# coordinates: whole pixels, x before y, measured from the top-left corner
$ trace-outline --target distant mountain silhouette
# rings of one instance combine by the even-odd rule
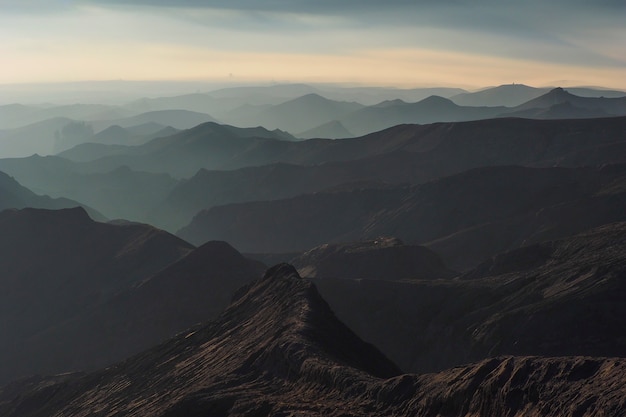
[[[115,155],[105,156],[94,162],[91,169],[103,172],[122,166],[127,166],[135,170],[157,173],[167,173],[177,177],[190,177],[202,168],[210,168],[223,167],[232,164],[238,164],[237,159],[243,152],[262,153],[255,157],[264,160],[272,158],[262,146],[265,142],[278,147],[282,146],[281,142],[286,142],[296,140],[293,136],[279,130],[270,131],[261,127],[253,128],[239,128],[209,122],[181,132],[165,137],[160,137],[142,145],[130,148],[124,153]],[[241,165],[247,165],[248,161],[244,161]]]
[[[300,251],[325,243],[370,239],[380,236],[395,236],[410,244],[425,244],[443,256],[445,262],[454,269],[466,269],[499,252],[533,242],[565,236],[596,226],[626,219],[626,202],[622,185],[626,182],[625,165],[598,169],[539,169],[516,167],[496,167],[476,169],[413,187],[393,187],[381,189],[359,189],[305,195],[283,200],[234,204],[215,207],[199,213],[190,224],[178,233],[182,238],[198,244],[208,240],[227,240],[242,252],[255,253]]]
[[[241,112],[235,113],[224,119],[227,122],[239,126],[262,126],[272,130],[278,128],[294,134],[308,130],[335,120],[364,107],[360,104],[352,102],[338,102],[327,99],[317,94],[308,94],[277,105],[263,108],[246,116]]]
[[[625,118],[604,119],[544,121],[516,119],[499,119],[462,123],[422,125],[402,125],[356,139],[293,141],[285,132],[254,128],[243,129],[211,123],[132,147],[84,145],[63,154],[87,162],[78,164],[60,158],[38,157],[0,160],[0,168],[37,193],[70,198],[91,206],[110,217],[122,217],[156,224],[175,232],[201,210],[217,205],[256,200],[271,200],[331,189],[365,188],[377,184],[417,184],[480,166],[500,165],[551,166],[555,165],[572,166],[597,165],[626,161],[622,147],[626,147],[623,134]],[[231,169],[254,165],[238,172],[197,171],[206,168]],[[196,177],[183,183],[173,191],[178,181],[170,177],[191,177],[198,172]],[[322,242],[317,241],[301,249],[308,249]],[[290,160],[290,165],[275,163]]]
[[[296,135],[297,137],[305,139],[318,138],[323,138],[338,139],[354,137],[354,135],[350,132],[338,121],[334,120],[323,124]]]
[[[82,208],[51,210],[26,208],[21,210],[6,210],[0,213],[0,263],[2,292],[0,302],[3,307],[3,337],[0,341],[0,380],[5,382],[9,379],[53,365],[54,354],[51,346],[49,353],[23,361],[16,360],[28,344],[28,340],[53,328],[65,321],[82,314],[122,289],[135,285],[190,252],[194,248],[180,239],[146,225],[116,225],[94,222]]]
[[[191,178],[181,182],[172,190],[164,201],[147,214],[148,222],[169,230],[175,231],[188,224],[199,211],[215,206],[240,202],[275,200],[319,191],[330,190],[373,187],[407,183],[421,180],[424,172],[416,164],[415,154],[400,151],[355,161],[337,162],[308,166],[286,164],[282,163],[223,171],[208,171],[203,169]]]
[[[5,158],[8,157],[26,157],[34,154],[49,155],[58,152],[57,141],[58,134],[63,128],[77,122],[67,118],[58,117],[41,121],[18,128],[8,130],[0,131],[0,155]],[[80,138],[85,140],[91,136],[91,131]],[[57,137],[54,136],[56,131]]]
[[[349,131],[357,135],[362,135],[382,130],[400,124],[423,124],[439,122],[451,122],[484,119],[492,118],[506,111],[506,107],[478,107],[460,106],[448,99],[436,96],[432,96],[415,103],[408,103],[398,100],[382,103],[364,108],[346,116],[338,119]]]
[[[567,103],[576,108],[591,111],[598,113],[602,112],[614,116],[621,116],[626,115],[626,96],[617,98],[580,97],[570,93],[566,90],[561,88],[555,88],[547,93],[525,103],[513,108],[504,114],[534,109],[545,109],[550,108],[556,105]]]
[[[114,106],[98,104],[45,105],[37,106],[26,106],[18,104],[0,106],[0,129],[13,129],[45,121],[45,120],[61,118],[88,122],[98,120],[106,120],[124,118],[134,115],[135,113],[118,106]]]
[[[602,97],[611,98],[626,97],[626,91],[622,90],[614,90],[601,88],[587,87],[567,87],[568,91],[573,94],[582,97]]]
[[[124,218],[130,220],[145,221],[146,215],[154,206],[164,200],[178,182],[167,174],[157,174],[135,171],[123,166],[104,172],[91,172],[92,165],[88,163],[76,163],[63,158],[52,156],[45,157],[33,156],[28,158],[0,160],[0,166],[26,186],[39,193],[44,193],[54,197],[66,197],[95,208],[108,218]]]
[[[217,98],[205,93],[195,93],[176,96],[152,98],[144,98],[128,103],[125,107],[134,111],[143,113],[146,112],[166,110],[185,110],[200,113],[210,114],[219,117],[225,114],[227,110],[231,110],[241,105],[241,101],[235,101],[224,98]]]
[[[220,89],[209,93],[212,97],[223,99],[235,99],[246,100],[250,104],[277,104],[276,100],[283,102],[309,94],[317,94],[330,100],[337,101],[352,101],[367,105],[373,105],[384,100],[399,99],[413,102],[421,100],[432,95],[438,95],[444,97],[449,97],[466,91],[458,88],[449,88],[443,87],[407,89],[376,87],[346,87],[326,85],[319,85],[311,86],[303,84],[283,84],[263,87],[240,87]]]
[[[596,412],[607,410],[624,413],[622,374],[626,369],[626,362],[621,359],[571,357],[559,358],[501,357],[429,375],[400,375],[398,368],[372,346],[365,343],[338,320],[312,284],[299,278],[293,267],[283,264],[270,269],[262,279],[242,289],[225,312],[214,322],[187,331],[165,343],[116,365],[93,373],[68,375],[46,378],[36,377],[16,382],[0,390],[0,412],[7,417],[21,417],[27,409],[30,416],[114,414],[167,416],[212,415],[226,416],[245,415],[406,415],[425,416],[439,414],[497,416],[503,411],[555,417],[565,415],[571,408]]]
[[[0,171],[0,210],[11,209],[20,209],[28,207],[46,209],[57,209],[78,207],[81,203],[65,198],[54,198],[44,195],[38,195],[21,185],[11,177]],[[82,206],[94,220],[105,220],[104,216],[88,206]]]
[[[91,165],[90,171],[105,172],[125,165],[136,171],[166,172],[176,177],[191,177],[200,169],[232,169],[283,162],[293,164],[306,165],[362,159],[401,150],[415,153],[415,165],[430,175],[437,171],[436,177],[477,166],[511,164],[555,164],[569,153],[585,148],[598,150],[596,154],[588,156],[589,160],[576,162],[585,165],[620,161],[616,152],[599,152],[602,146],[623,142],[622,129],[626,118],[560,121],[544,121],[513,119],[498,119],[452,124],[440,123],[422,126],[402,125],[359,138],[337,141],[320,139],[294,142],[293,137],[281,131],[271,131],[261,128],[244,129],[210,123],[166,137],[157,139],[140,146],[129,148],[122,154],[102,158]],[[556,146],[550,145],[555,140]]]
[[[124,128],[135,126],[147,123],[155,122],[164,126],[170,126],[179,129],[188,129],[203,123],[210,122],[217,122],[214,118],[208,114],[189,111],[187,110],[175,110],[160,110],[143,113],[129,117],[119,119],[95,121],[91,123],[96,131],[102,130],[112,125],[117,125]]]
[[[473,93],[465,93],[455,96],[456,103],[447,98],[432,95],[428,97],[420,97],[420,101],[409,103],[397,97],[364,107],[359,104],[333,101],[323,97],[324,92],[310,93],[279,104],[244,105],[233,110],[221,119],[227,123],[239,126],[263,126],[272,129],[276,128],[285,129],[292,133],[307,132],[301,137],[339,137],[333,130],[326,135],[315,134],[315,128],[337,121],[349,132],[355,135],[364,135],[400,124],[415,123],[419,124],[487,119],[508,114],[524,117],[551,118],[544,115],[536,115],[532,112],[518,113],[533,108],[544,108],[561,103],[566,99],[553,97],[558,89],[537,88],[514,84],[501,86]],[[579,89],[580,92],[594,97],[583,97],[573,96],[568,98],[575,107],[589,110],[581,114],[569,111],[566,118],[591,117],[624,115],[624,97],[617,98],[618,92],[607,92],[612,98],[603,98],[601,90]]]
[[[87,139],[88,142],[77,145],[65,151],[58,153],[57,155],[76,162],[89,162],[104,157],[116,155],[121,155],[135,152],[131,147],[141,145],[154,139],[174,135],[180,131],[171,127],[161,127],[160,125],[144,124],[137,126],[124,129],[124,128],[112,126]],[[155,126],[159,130],[153,131]]]
[[[553,105],[548,108],[535,108],[507,113],[507,117],[520,117],[538,119],[569,119],[592,118],[605,118],[611,116],[603,110],[595,109],[586,109],[575,106],[568,101]]]
[[[548,88],[537,88],[528,86],[521,84],[506,84],[470,93],[462,93],[449,98],[458,105],[467,106],[501,106],[512,107],[520,105],[530,100],[540,96],[551,90]]]

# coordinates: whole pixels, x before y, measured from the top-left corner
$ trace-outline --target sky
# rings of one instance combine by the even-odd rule
[[[0,84],[69,82],[92,80],[141,80],[206,81],[237,84],[297,82],[338,83],[406,87],[447,86],[474,88],[513,83],[521,83],[536,86],[598,86],[626,89],[626,0],[448,0],[129,0],[0,0]]]

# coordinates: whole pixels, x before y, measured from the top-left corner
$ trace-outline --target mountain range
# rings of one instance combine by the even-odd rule
[[[626,93],[594,88],[536,88],[515,84],[471,92],[451,88],[403,89],[291,84],[232,88],[168,97],[146,98],[119,104],[14,104],[0,107],[0,222],[0,413],[6,417],[90,416],[148,416],[391,415],[488,417],[624,415],[626,346],[624,340],[626,248]]]
[[[326,89],[300,85],[264,89],[246,88],[215,92],[211,95],[198,93],[184,96],[146,99],[123,106],[79,104],[61,106],[47,105],[38,107],[15,104],[0,106],[0,135],[0,149],[4,156],[28,156],[34,153],[45,155],[56,153],[85,142],[100,141],[92,135],[115,125],[124,128],[149,124],[157,124],[178,129],[187,129],[206,122],[228,123],[240,127],[253,127],[262,126],[271,130],[280,129],[302,138],[324,137],[341,138],[364,135],[403,123],[427,123],[461,121],[503,117],[549,118],[558,119],[621,116],[626,114],[626,92],[579,88],[568,89],[539,89],[521,85],[505,85],[473,93],[463,93],[450,99],[454,90],[445,89],[397,90],[353,90]],[[91,129],[68,138],[55,138],[55,133],[68,125],[82,124]],[[124,132],[120,131],[120,136],[109,142],[115,144],[123,143]],[[379,97],[379,101],[368,100],[369,94]],[[209,114],[219,113],[217,120]]]
[[[134,146],[85,144],[62,154],[79,160],[75,162],[59,157],[38,157],[0,160],[0,169],[37,193],[70,198],[95,208],[109,218],[123,218],[151,223],[174,232],[187,225],[197,213],[215,206],[259,200],[274,200],[343,187],[378,187],[382,185],[419,184],[480,166],[515,165],[536,167],[557,165],[572,167],[624,162],[624,118],[540,121],[519,119],[495,119],[482,121],[425,125],[402,125],[359,138],[339,140],[317,140],[297,141],[283,132],[256,128],[244,129],[210,123]],[[201,237],[193,239],[197,243],[205,242]],[[312,242],[306,249],[324,242]]]
[[[583,168],[540,168],[504,167],[478,168],[415,186],[355,187],[298,196],[287,199],[233,204],[213,207],[196,215],[191,223],[178,233],[181,237],[197,244],[211,239],[226,240],[243,252],[287,252],[307,249],[324,243],[376,238],[382,235],[392,235],[410,243],[425,244],[439,252],[451,267],[463,269],[495,253],[530,242],[557,237],[607,222],[625,220],[623,186],[625,179],[624,164],[597,169]]]

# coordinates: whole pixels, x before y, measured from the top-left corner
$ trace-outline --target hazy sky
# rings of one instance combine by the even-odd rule
[[[443,85],[474,87],[516,82],[534,85],[598,85],[626,89],[626,0],[411,0],[130,0],[0,0],[0,84],[92,80],[208,80],[220,82],[345,82],[407,87]]]

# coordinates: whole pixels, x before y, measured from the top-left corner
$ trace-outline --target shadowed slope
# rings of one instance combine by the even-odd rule
[[[620,415],[626,410],[624,380],[626,361],[618,359],[586,358],[496,358],[434,374],[399,376],[396,368],[370,345],[365,344],[336,319],[313,285],[300,279],[292,267],[283,264],[270,269],[263,279],[243,289],[222,316],[212,323],[185,333],[161,345],[107,369],[95,373],[23,380],[0,389],[0,413],[7,417],[39,417],[55,415],[90,416],[159,416],[163,417],[300,415],[307,416],[385,415],[510,417],[514,416],[575,417],[586,415]]]
[[[562,356],[567,355],[609,356],[626,357],[626,345],[623,336],[626,325],[626,307],[623,302],[626,290],[626,223],[611,224],[565,239],[528,246],[495,256],[458,280],[430,280],[403,282],[366,280],[322,279],[314,281],[339,317],[359,335],[377,346],[404,369],[415,372],[436,371],[467,362],[501,354]]]
[[[262,415],[276,414],[283,408],[310,414],[313,410],[331,413],[340,398],[348,399],[350,393],[362,393],[376,378],[372,376],[387,377],[399,374],[398,369],[370,345],[365,344],[335,318],[312,284],[299,278],[292,266],[280,265],[269,270],[263,279],[242,290],[230,306],[215,322],[181,335],[159,346],[108,369],[63,383],[52,398],[22,397],[21,404],[0,404],[0,411],[7,417],[26,409],[37,410],[33,415],[70,414],[75,417],[93,415],[189,416],[204,412],[213,415],[244,414],[256,411]],[[340,396],[327,406],[321,398],[335,398]]]
[[[0,380],[8,380],[38,367],[34,364],[39,360],[45,362],[53,353],[24,361],[14,360],[22,351],[27,339],[91,308],[122,289],[130,287],[148,277],[191,251],[193,246],[167,233],[146,225],[116,225],[93,222],[82,208],[58,210],[26,209],[0,211],[0,285],[3,290],[0,294],[3,320],[0,324],[3,336],[0,340]]]
[[[571,235],[595,226],[626,219],[626,164],[599,168],[553,168],[491,167],[472,170],[412,187],[392,187],[385,189],[354,189],[349,191],[323,192],[282,200],[234,204],[215,207],[199,213],[190,224],[178,233],[184,239],[197,243],[214,239],[226,240],[245,253],[286,252],[305,250],[320,244],[371,239],[381,236],[395,236],[407,243],[427,245],[442,256],[446,264],[455,270],[468,270],[492,255],[530,243]]]
[[[245,258],[225,242],[209,242],[159,272],[130,288],[125,288],[79,315],[75,316],[29,338],[25,343],[19,359],[25,362],[31,358],[33,369],[39,373],[66,370],[93,369],[113,363],[157,344],[194,325],[216,317],[226,308],[237,289],[262,275],[265,268],[263,264]],[[53,367],[46,368],[32,359],[43,356]],[[66,348],[71,343],[71,349]]]

